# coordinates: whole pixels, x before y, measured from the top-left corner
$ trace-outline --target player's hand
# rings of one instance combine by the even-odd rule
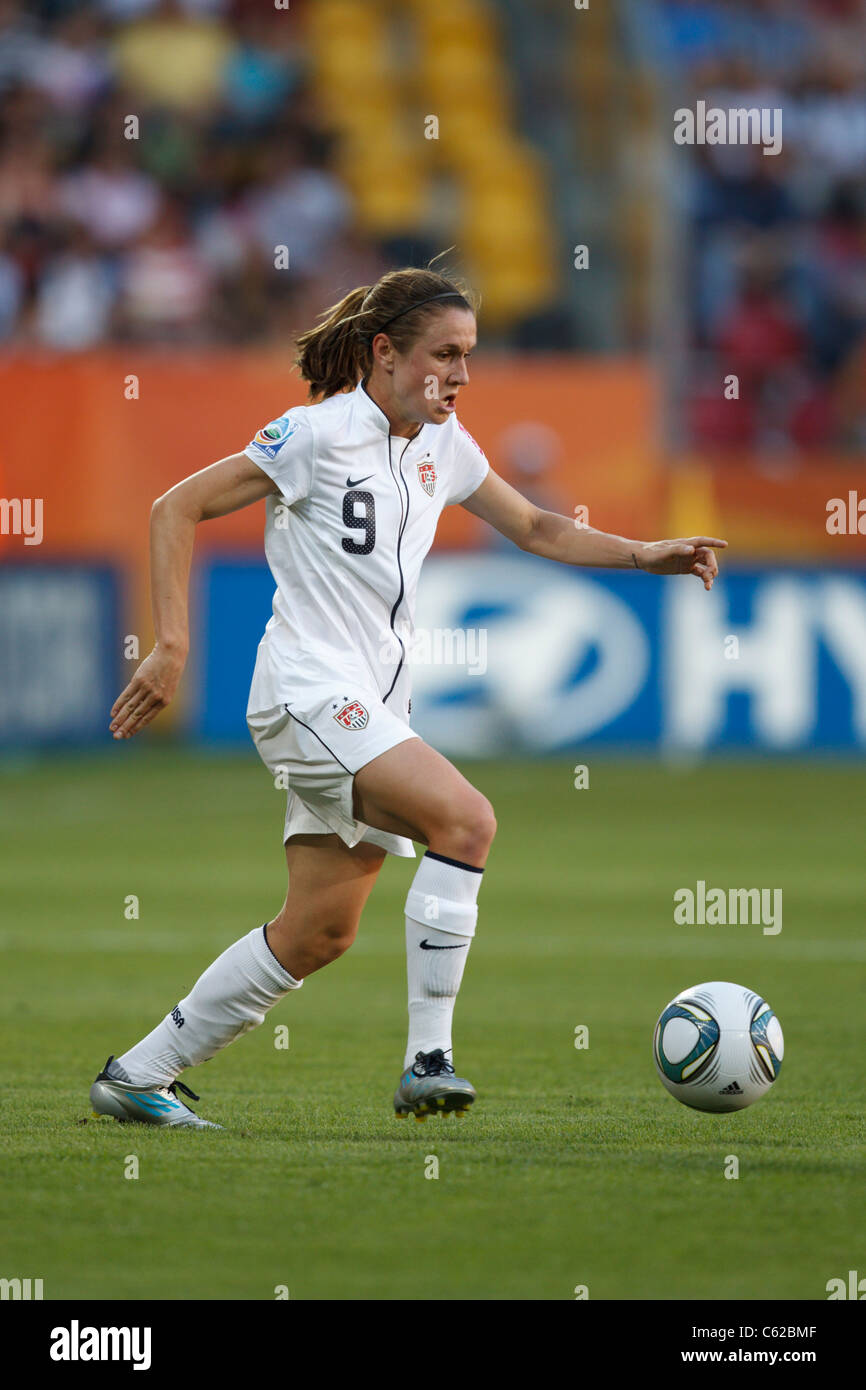
[[[185,658],[177,654],[164,651],[158,644],[143,661],[112,707],[110,729],[115,739],[126,739],[141,731],[173,699],[184,668]]]
[[[695,574],[703,583],[708,592],[719,572],[715,550],[727,547],[725,539],[697,536],[644,544],[635,555],[637,567],[656,574]]]

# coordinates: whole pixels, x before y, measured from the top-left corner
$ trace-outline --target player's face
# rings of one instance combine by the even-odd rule
[[[472,311],[460,308],[450,308],[437,313],[427,324],[421,336],[405,355],[394,354],[393,387],[395,402],[407,419],[424,423],[442,424],[455,409],[459,391],[469,383],[468,359],[476,342],[476,321]]]

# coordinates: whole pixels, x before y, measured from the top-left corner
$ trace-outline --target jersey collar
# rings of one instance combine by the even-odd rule
[[[358,384],[354,391],[357,407],[361,413],[361,417],[366,420],[385,437],[389,437],[391,432],[390,423],[386,415],[365,389],[362,379]],[[416,442],[420,437],[424,427],[422,422],[420,430],[410,440],[406,440],[406,444]]]

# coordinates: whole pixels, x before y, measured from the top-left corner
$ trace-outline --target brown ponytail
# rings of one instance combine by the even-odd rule
[[[303,379],[309,383],[309,400],[315,401],[355,387],[372,369],[371,343],[378,331],[385,331],[399,353],[408,351],[430,317],[445,309],[461,306],[477,314],[478,302],[472,291],[462,284],[428,269],[407,268],[387,273],[375,285],[358,287],[320,315],[320,323],[298,337],[295,363]],[[448,296],[423,305],[419,302],[440,295]]]

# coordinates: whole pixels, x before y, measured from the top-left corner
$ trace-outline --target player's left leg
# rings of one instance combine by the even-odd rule
[[[107,1065],[90,1090],[96,1112],[163,1125],[204,1125],[178,1098],[173,1089],[180,1071],[209,1059],[237,1038],[262,1023],[268,1010],[289,992],[300,987],[305,977],[340,956],[352,943],[365,904],[385,856],[385,851],[368,843],[349,848],[334,834],[293,836],[285,845],[290,878],[285,904],[273,922],[255,928],[221,954],[200,977],[189,994],[137,1045]]]
[[[397,745],[362,767],[353,780],[356,812],[363,822],[386,832],[407,835],[428,845],[407,896],[405,912],[409,1027],[403,1074],[394,1099],[396,1115],[463,1114],[476,1098],[472,1084],[454,1073],[452,1050],[452,1017],[478,918],[477,898],[496,825],[490,802],[445,758],[418,738]]]

